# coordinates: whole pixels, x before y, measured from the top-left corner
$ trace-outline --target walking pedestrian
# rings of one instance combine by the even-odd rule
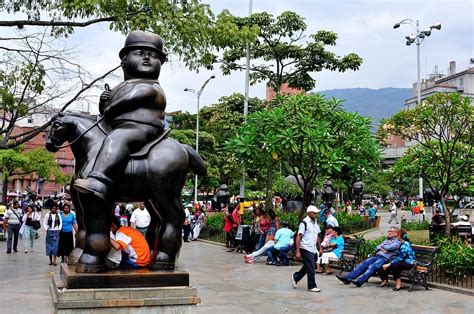
[[[138,209],[134,210],[130,219],[131,227],[138,230],[145,238],[147,230],[147,229],[151,221],[151,217],[148,211],[145,207],[143,203],[141,203]]]
[[[63,213],[61,214],[62,226],[59,235],[58,254],[61,258],[61,263],[68,263],[68,257],[74,248],[74,244],[73,229],[76,233],[78,230],[78,226],[76,221],[75,214],[72,212],[69,204],[65,204],[63,208]]]
[[[54,203],[51,208],[51,211],[45,215],[43,223],[45,229],[47,233],[45,242],[46,244],[46,254],[49,258],[50,262],[49,265],[57,266],[56,259],[57,255],[58,257],[59,232],[62,228],[62,220],[60,215],[58,212],[58,205]]]
[[[390,213],[391,214],[390,219],[388,223],[390,224],[394,219],[396,224],[398,224],[399,223],[397,217],[397,207],[396,203],[392,200],[391,202]]]
[[[306,275],[307,277],[307,287],[309,292],[318,292],[322,291],[317,286],[315,279],[315,265],[318,258],[318,251],[320,256],[323,253],[318,235],[321,231],[317,223],[316,218],[317,213],[321,210],[311,204],[307,209],[307,215],[299,225],[298,233],[296,237],[295,244],[296,251],[295,256],[297,260],[302,259],[303,265],[300,270],[291,275],[292,284],[295,289],[298,282]]]
[[[36,232],[35,226],[39,223],[39,227],[41,226],[39,222],[41,218],[41,215],[35,211],[32,205],[28,205],[26,209],[26,213],[22,216],[22,225],[20,229],[20,233],[24,242],[25,248],[25,253],[33,252],[34,238],[35,240]]]
[[[17,248],[20,228],[21,217],[23,216],[23,212],[19,205],[19,201],[13,201],[11,207],[7,209],[4,216],[5,220],[4,221],[4,230],[8,230],[7,247],[7,254],[11,254],[12,248],[14,252],[18,252]]]

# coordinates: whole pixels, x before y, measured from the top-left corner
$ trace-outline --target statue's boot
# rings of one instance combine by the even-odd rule
[[[93,177],[89,177],[86,179],[76,179],[73,184],[75,189],[80,193],[93,194],[103,200],[106,200],[108,193],[109,188],[106,184],[97,179]]]

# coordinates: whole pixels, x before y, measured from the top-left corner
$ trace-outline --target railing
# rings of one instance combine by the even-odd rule
[[[202,239],[219,243],[225,244],[226,240],[226,233],[222,230],[209,230],[208,228],[204,227],[201,231],[199,237],[201,239]]]
[[[437,271],[435,266],[432,273],[428,276],[428,282],[430,282],[448,285],[467,289],[474,289],[474,277],[470,275],[463,278],[456,278],[448,273],[448,272]]]

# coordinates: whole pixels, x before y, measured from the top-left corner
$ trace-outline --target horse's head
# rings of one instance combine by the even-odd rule
[[[46,142],[45,145],[47,150],[51,152],[57,152],[62,144],[66,141],[66,127],[67,125],[65,119],[65,115],[62,113],[57,114],[52,120],[50,131],[46,138]]]

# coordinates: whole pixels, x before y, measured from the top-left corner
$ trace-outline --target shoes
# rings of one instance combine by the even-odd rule
[[[331,271],[323,273],[323,275],[328,276],[334,274],[332,273],[334,272]]]
[[[345,277],[344,276],[336,275],[336,278],[342,282],[346,285],[350,283],[350,280],[349,280]]]
[[[270,265],[276,265],[276,262],[272,261],[267,261],[267,263],[265,264]]]
[[[90,177],[86,179],[76,179],[73,184],[75,189],[80,193],[93,194],[98,197],[104,200],[106,200],[106,196],[108,188],[104,183],[94,178]]]
[[[28,250],[25,250],[24,253],[27,254],[28,252]]]
[[[360,283],[360,282],[356,280],[352,280],[351,282],[358,287],[361,287],[363,283]]]
[[[293,273],[292,275],[291,273],[291,277],[292,287],[295,289],[297,289],[297,283],[294,279]]]
[[[307,290],[310,292],[321,292],[321,289],[320,289],[316,287],[311,289]]]
[[[391,290],[395,291],[398,291],[402,289],[404,287],[403,284],[399,287],[400,288],[395,287]]]
[[[255,262],[254,259],[250,258],[248,259],[247,260],[246,258],[245,263],[251,264]]]
[[[7,254],[11,254],[11,250],[7,250],[6,254],[7,252]]]
[[[16,253],[18,253],[18,250],[16,249],[12,250]]]
[[[252,257],[249,253],[248,255],[244,255],[244,259],[252,259]]]
[[[389,287],[389,283],[388,282],[384,284],[380,284],[378,287],[377,285],[378,288]]]

